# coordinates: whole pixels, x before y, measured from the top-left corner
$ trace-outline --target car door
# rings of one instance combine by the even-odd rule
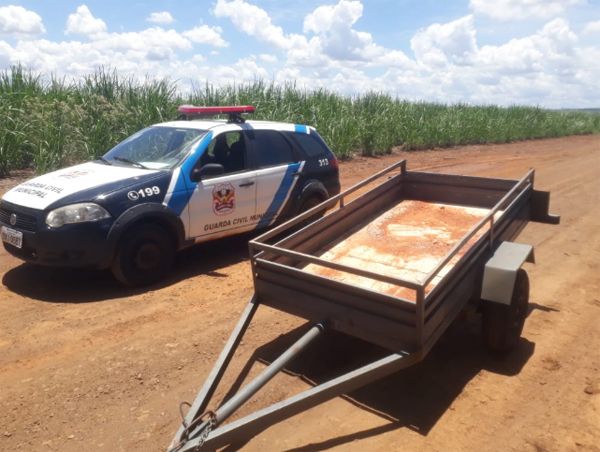
[[[305,162],[297,159],[291,145],[280,132],[271,130],[254,130],[248,133],[252,161],[255,165],[257,189],[256,194],[256,215],[259,219],[257,223],[258,228],[269,226],[273,223],[285,205],[297,182]]]
[[[201,178],[194,190],[189,203],[190,236],[200,241],[221,237],[242,232],[253,228],[256,221],[255,215],[256,203],[256,173],[249,164],[246,141],[240,130],[223,132],[214,137],[197,164],[198,169],[209,163],[215,163],[223,165],[224,173],[216,176]]]

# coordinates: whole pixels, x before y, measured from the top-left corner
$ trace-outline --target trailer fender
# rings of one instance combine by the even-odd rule
[[[525,261],[534,263],[534,255],[533,246],[525,244],[521,244],[505,241],[497,249],[492,257],[487,262],[484,268],[484,272],[482,286],[481,299],[506,305],[510,305],[515,283],[516,277],[518,271]]]

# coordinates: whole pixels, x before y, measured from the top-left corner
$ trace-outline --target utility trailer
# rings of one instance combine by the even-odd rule
[[[271,425],[332,398],[354,390],[421,361],[451,323],[469,302],[476,304],[483,315],[482,327],[485,343],[493,350],[504,353],[515,346],[521,334],[528,309],[529,285],[527,275],[521,267],[526,260],[533,262],[533,246],[511,242],[529,221],[558,224],[560,217],[548,214],[549,192],[534,190],[534,171],[530,170],[519,180],[514,180],[407,171],[405,161],[400,161],[345,191],[249,242],[254,293],[200,392],[188,411],[170,447],[169,451],[211,450],[245,441]],[[305,391],[293,397],[226,424],[225,420],[326,329],[332,329],[384,347],[391,352],[388,356]],[[257,308],[262,304],[306,319],[314,325],[301,338],[240,391],[211,411],[208,404]],[[367,191],[367,185],[383,179],[382,183]]]

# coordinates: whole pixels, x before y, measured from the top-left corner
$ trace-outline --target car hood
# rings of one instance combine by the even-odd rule
[[[125,185],[134,184],[141,179],[157,173],[159,171],[138,168],[110,165],[94,162],[89,162],[82,164],[61,169],[29,180],[15,187],[7,192],[2,199],[7,202],[26,207],[42,210],[62,199],[77,193],[97,188],[97,195],[113,191],[116,183],[123,181]]]

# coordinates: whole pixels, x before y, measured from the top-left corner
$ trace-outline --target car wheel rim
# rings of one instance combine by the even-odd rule
[[[136,253],[134,261],[137,268],[141,270],[150,270],[154,269],[159,266],[160,260],[160,249],[156,244],[152,243],[143,243],[138,249]]]

